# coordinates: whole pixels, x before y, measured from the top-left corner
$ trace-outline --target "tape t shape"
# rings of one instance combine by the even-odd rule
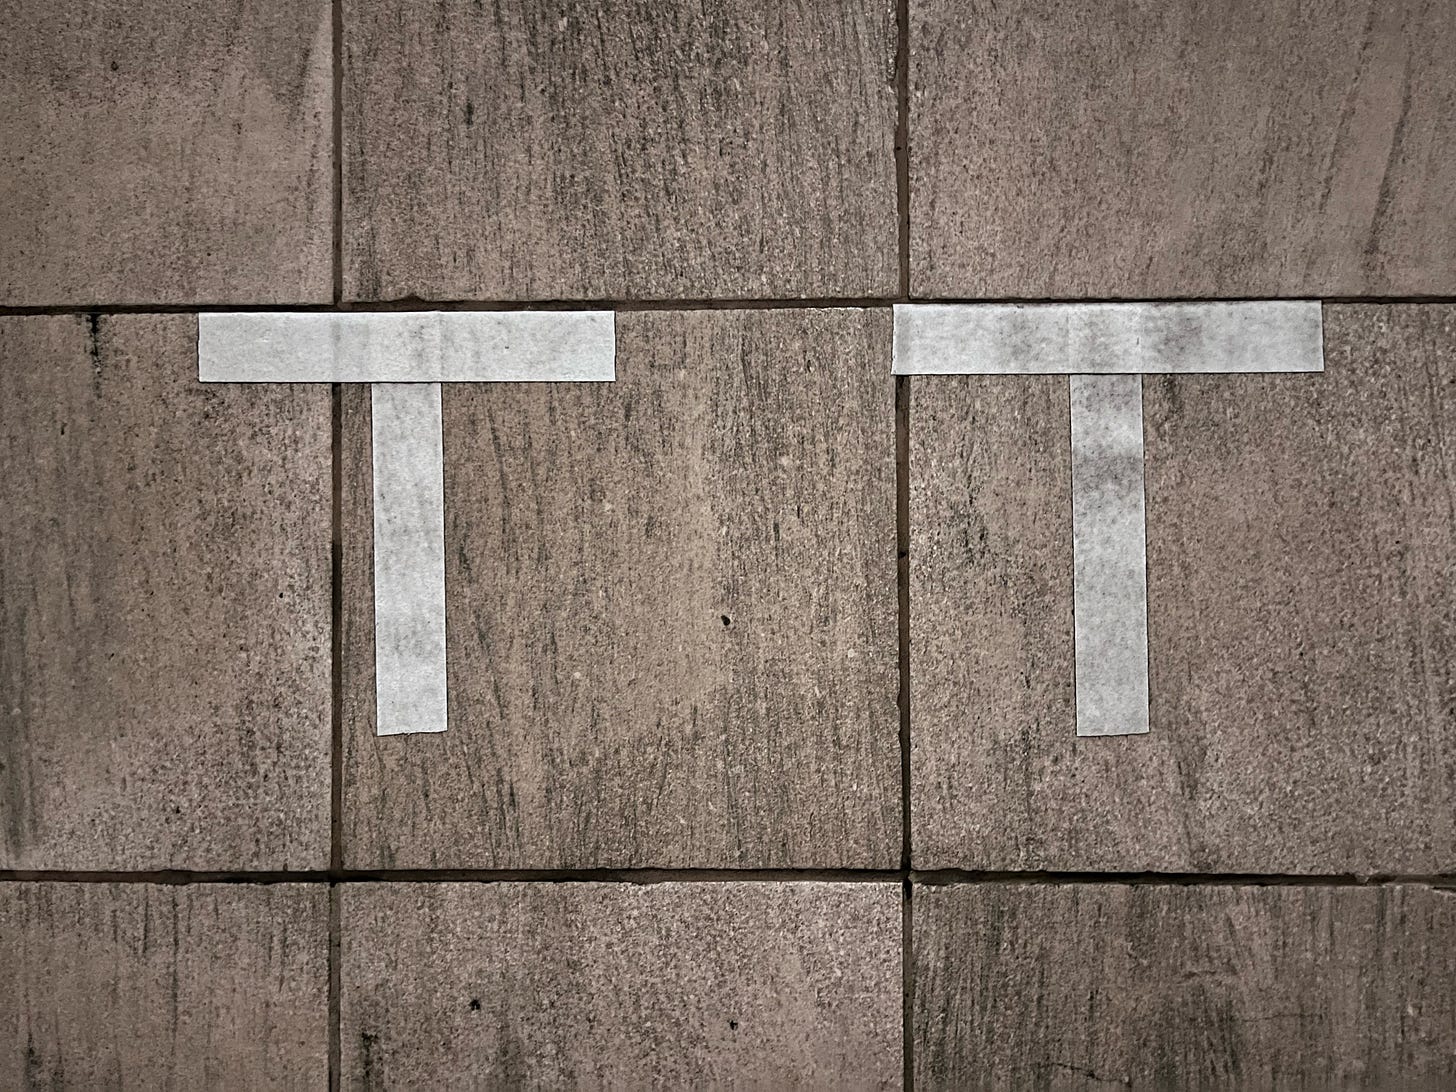
[[[376,689],[376,733],[382,735],[443,732],[448,726],[445,609],[442,382],[610,382],[615,380],[615,315],[609,311],[540,311],[536,312],[409,312],[369,313],[245,312],[199,314],[199,379],[204,382],[371,383]]]
[[[1071,448],[1076,723],[1078,736],[1130,735],[1149,732],[1149,701],[1145,505],[1141,374],[1319,372],[1323,370],[1322,313],[1319,301],[1258,301],[1225,303],[973,304],[968,305],[908,304],[894,306],[893,372],[899,376],[1067,374]]]

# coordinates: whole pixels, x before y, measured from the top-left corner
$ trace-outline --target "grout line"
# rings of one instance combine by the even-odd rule
[[[336,383],[331,385],[331,525],[331,629],[330,864],[330,873],[339,873],[343,867],[342,839],[343,823],[342,805],[343,759],[342,691],[343,685],[342,576],[343,566],[342,521],[343,386]]]
[[[904,303],[955,305],[1019,304],[1188,303],[1230,303],[1315,300],[1327,305],[1456,305],[1456,296],[1370,296],[1356,297],[1187,296],[1098,298],[1090,297],[917,297],[906,296],[707,299],[455,300],[435,301],[416,299],[325,304],[261,304],[189,303],[99,304],[0,306],[0,317],[114,315],[190,315],[208,313],[386,313],[432,311],[460,312],[483,311],[562,311],[611,310],[619,312],[666,311],[813,309],[881,309]]]
[[[166,303],[0,306],[0,316],[64,316],[94,314],[146,314],[253,313],[323,314],[505,311],[666,311],[885,308],[903,300],[898,297],[831,297],[741,298],[490,300],[426,300],[416,298],[368,302],[342,301],[331,303]]]
[[[896,505],[898,694],[902,844],[901,849],[901,869],[908,873],[912,866],[911,745],[910,586],[910,525],[909,474],[910,386],[908,377],[897,375],[894,379],[895,403]]]
[[[328,1060],[328,1085],[330,1092],[339,1092],[341,1085],[341,948],[340,893],[336,884],[330,882],[329,892],[328,1010],[327,1046]]]
[[[332,0],[331,22],[332,60],[332,143],[333,157],[332,169],[332,300],[336,307],[343,300],[343,86],[344,82],[343,59],[343,0]]]
[[[331,546],[330,569],[331,596],[330,839],[330,877],[342,871],[342,661],[342,491],[343,387],[337,383],[331,385]],[[334,306],[340,306],[343,296],[343,0],[331,0],[332,79],[332,298]],[[332,880],[329,885],[327,1066],[329,1092],[338,1092],[341,1086],[341,929],[338,887]]]
[[[903,1087],[907,1090],[914,1088],[914,1011],[915,969],[913,957],[913,885],[908,879],[903,883],[902,904],[902,1031]]]
[[[478,882],[483,883],[528,882],[551,883],[593,882],[598,883],[655,884],[679,882],[712,883],[741,882],[901,882],[906,878],[903,870],[835,868],[728,869],[648,868],[518,869],[325,869],[282,871],[203,871],[181,870],[120,871],[0,870],[0,882],[148,883],[155,884],[230,883],[274,884],[298,883]]]
[[[909,68],[910,60],[909,37],[909,0],[896,0],[897,40],[895,82],[897,113],[895,144],[897,198],[899,286],[902,299],[910,299],[910,235]]]
[[[896,559],[899,745],[900,753],[902,910],[902,1087],[907,1091],[914,1088],[914,1072],[912,891],[911,768],[909,577],[910,514],[909,497],[909,465],[910,391],[908,377],[894,377],[896,493]],[[910,300],[909,36],[910,32],[909,0],[896,0],[896,24],[897,32],[895,80],[897,120],[895,138],[899,287],[902,300]]]
[[[904,883],[920,886],[982,885],[1111,885],[1358,887],[1414,885],[1456,889],[1456,874],[1379,874],[1364,876],[1346,873],[1302,874],[1160,872],[994,871],[946,868],[924,870],[825,868],[733,869],[671,868],[577,869],[436,869],[326,869],[283,871],[203,871],[181,870],[125,871],[0,870],[0,882],[142,883],[171,885],[222,884],[448,882],[501,883],[620,883],[631,884],[765,882]]]
[[[1020,885],[1098,885],[1218,886],[1345,887],[1376,887],[1392,885],[1418,885],[1438,887],[1456,887],[1456,874],[1375,874],[1363,876],[1347,873],[1318,873],[1296,874],[1163,872],[989,871],[948,868],[910,871],[908,881],[918,886],[983,885],[997,884]]]

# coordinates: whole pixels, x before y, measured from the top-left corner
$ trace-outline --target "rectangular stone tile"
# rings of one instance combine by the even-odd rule
[[[1456,307],[1441,305],[1327,305],[1324,374],[1150,376],[1143,379],[1151,732],[1148,736],[1078,740],[1073,711],[1072,556],[1066,380],[1002,376],[916,378],[911,381],[912,850],[917,866],[1004,869],[1432,874],[1456,869],[1456,600],[1449,573],[1455,554]]]
[[[970,885],[916,889],[913,899],[915,1085],[926,1089],[1447,1088],[1456,1077],[1456,896],[1419,887],[1340,888],[1308,887],[1061,885]]]
[[[328,864],[330,717],[330,399],[327,387],[204,385],[197,381],[196,320],[189,315],[0,318],[0,436],[6,469],[0,480],[0,700],[0,867],[27,869],[274,869],[323,867]]]
[[[448,730],[437,735],[375,736],[368,391],[346,387],[344,478],[344,852],[350,867],[893,867],[900,857],[895,573],[894,414],[888,311],[716,310],[619,314],[615,383],[450,385],[444,388]]]
[[[960,297],[1114,297],[1404,295],[1456,293],[1456,7],[1447,0],[1267,0],[1178,0],[1158,4],[1132,0],[1038,0],[1012,5],[916,0],[911,24],[911,279],[916,295]]]
[[[6,33],[0,36],[0,175],[5,213],[0,219],[0,305],[321,302],[332,296],[331,9],[327,0],[204,0],[162,6],[133,0],[96,0],[77,5],[6,5]]]
[[[353,299],[452,299],[846,297],[891,294],[898,287],[894,75],[896,36],[893,5],[866,2],[788,6],[761,0],[724,7],[702,3],[662,5],[616,0],[583,9],[568,2],[345,0],[345,292]]]
[[[898,884],[757,883],[699,884],[359,884],[341,886],[341,1064],[344,1087],[444,1087],[448,1086],[898,1088],[902,1070],[901,897]]]
[[[328,891],[326,885],[201,885],[0,883],[0,962],[8,982],[0,994],[0,1086],[7,1088],[323,1088],[328,1083]]]

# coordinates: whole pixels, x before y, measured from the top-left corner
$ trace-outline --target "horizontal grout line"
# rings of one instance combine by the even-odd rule
[[[1456,873],[1431,875],[1375,874],[1364,876],[1353,874],[1286,874],[1163,872],[982,871],[949,868],[910,871],[910,882],[922,886],[946,886],[964,884],[1009,884],[1032,885],[1077,884],[1199,886],[1367,887],[1402,884],[1430,886],[1456,886]]]
[[[588,869],[425,869],[244,871],[157,870],[135,871],[0,870],[0,882],[143,883],[181,885],[189,884],[368,883],[441,882],[496,883],[615,883],[630,884],[766,882],[903,883],[922,886],[984,885],[1115,885],[1363,887],[1404,884],[1456,888],[1456,873],[1431,875],[1280,874],[1159,872],[1078,872],[819,868],[741,869],[656,868]]]
[[[1289,295],[1189,296],[1058,297],[914,297],[879,301],[879,305],[900,303],[966,306],[1022,304],[1027,305],[1143,304],[1217,304],[1221,303],[1316,302],[1327,304],[1456,304],[1456,295],[1393,295],[1343,296]]]
[[[326,883],[455,882],[499,883],[516,882],[560,883],[587,882],[650,884],[677,882],[901,882],[905,873],[891,869],[711,869],[689,868],[565,869],[452,869],[424,869],[249,871],[203,871],[181,870],[120,871],[0,870],[0,881],[187,884],[192,883]]]
[[[38,315],[45,316],[90,315],[240,313],[358,314],[423,312],[562,311],[664,311],[804,309],[886,307],[906,301],[892,297],[856,298],[827,297],[784,299],[579,300],[501,301],[438,301],[412,300],[327,304],[215,304],[186,305],[160,304],[65,306],[0,307],[0,317]]]
[[[991,297],[973,298],[888,296],[769,299],[730,299],[470,301],[440,301],[410,300],[325,304],[119,304],[0,306],[0,317],[109,315],[187,315],[205,313],[388,313],[430,311],[462,312],[479,311],[575,311],[608,309],[620,312],[663,311],[888,308],[898,304],[984,305],[997,304],[1223,303],[1313,300],[1328,304],[1456,304],[1456,296],[1431,296],[1264,297]]]

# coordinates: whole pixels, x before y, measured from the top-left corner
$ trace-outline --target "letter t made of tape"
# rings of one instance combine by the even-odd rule
[[[615,380],[615,325],[613,312],[591,311],[532,312],[278,313],[205,313],[199,315],[199,377],[202,382],[363,383],[371,384],[377,734],[382,735],[445,731],[448,723],[446,658],[443,445],[440,384],[459,382],[609,382]]]
[[[1159,373],[1322,372],[1322,308],[1317,300],[1217,303],[1165,303],[896,305],[894,321],[894,374],[907,376],[1068,374],[1070,407],[1076,723],[1078,736],[1139,734],[1149,730],[1149,688],[1143,435],[1141,374]]]

